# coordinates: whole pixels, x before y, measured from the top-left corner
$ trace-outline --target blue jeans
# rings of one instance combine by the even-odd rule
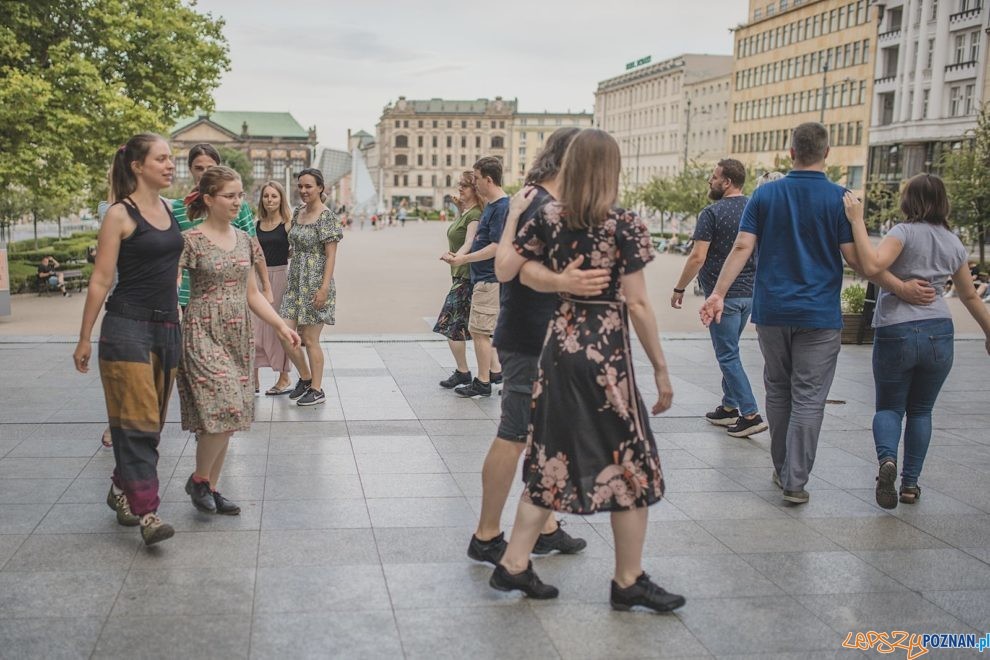
[[[881,463],[889,459],[896,463],[903,417],[908,416],[904,431],[904,460],[901,475],[901,485],[917,485],[932,434],[932,410],[939,392],[951,369],[954,352],[954,330],[952,320],[947,318],[902,323],[876,329],[873,356],[873,367],[876,391],[876,412],[873,421],[873,431],[878,459]]]
[[[722,383],[723,398],[722,405],[728,409],[739,409],[740,414],[748,416],[758,413],[758,407],[748,378],[741,363],[739,352],[739,339],[749,319],[752,306],[752,298],[729,298],[724,301],[724,310],[720,322],[710,324],[709,329],[718,364],[723,376]]]

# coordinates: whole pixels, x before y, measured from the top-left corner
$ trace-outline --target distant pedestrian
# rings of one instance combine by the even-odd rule
[[[184,488],[199,511],[224,515],[239,515],[240,507],[219,493],[218,487],[231,435],[235,432],[249,430],[254,418],[252,317],[256,316],[275,330],[282,341],[294,346],[299,344],[299,338],[276,313],[271,304],[260,292],[253,270],[254,262],[261,257],[260,251],[246,233],[231,226],[245,200],[240,176],[231,168],[216,166],[208,169],[200,179],[197,196],[186,201],[189,213],[203,222],[183,234],[184,246],[179,264],[189,273],[190,297],[183,321],[183,349],[178,381],[183,428],[196,434],[196,465]]]
[[[287,285],[287,274],[290,251],[288,233],[291,228],[291,213],[284,189],[280,183],[270,180],[262,186],[258,208],[258,221],[256,227],[256,236],[264,255],[271,295],[270,304],[278,314]],[[265,366],[279,373],[276,383],[264,393],[268,396],[287,394],[292,391],[290,356],[285,350],[274,328],[256,318],[254,323],[255,341],[255,360],[254,381],[257,388],[259,384],[258,370]]]
[[[343,232],[336,215],[324,204],[325,186],[322,173],[316,168],[306,168],[297,175],[297,185],[302,205],[295,209],[289,234],[289,241],[293,256],[290,265],[286,292],[283,298],[280,313],[291,329],[298,330],[305,345],[305,356],[297,347],[291,356],[301,376],[288,397],[300,406],[311,406],[325,403],[325,394],[322,388],[323,370],[325,361],[320,339],[323,326],[335,324],[336,287],[333,277],[336,262],[338,243],[343,239]]]
[[[406,221],[408,212],[404,201],[400,206],[398,213],[398,218],[400,226],[404,228]]]
[[[948,305],[940,294],[931,305],[913,305],[886,291],[880,291],[873,320],[876,332],[873,350],[873,367],[876,395],[876,411],[872,426],[879,467],[875,490],[876,501],[884,509],[894,509],[898,501],[912,505],[920,499],[921,491],[918,483],[931,438],[933,406],[952,366],[954,353],[954,325]],[[946,190],[941,178],[927,174],[919,174],[908,181],[901,194],[900,205],[905,221],[892,227],[878,247],[873,247],[865,225],[863,203],[849,191],[844,198],[846,214],[852,227],[857,255],[863,272],[871,276],[887,270],[898,278],[918,277],[939,284],[951,275],[961,301],[984,332],[986,350],[990,354],[990,313],[978,296],[967,260],[967,249],[951,230],[948,221],[950,207]],[[905,414],[903,463],[899,493],[895,489],[898,450]]]
[[[73,355],[76,369],[87,374],[92,353],[91,332],[117,271],[119,278],[107,303],[99,340],[99,361],[112,437],[115,466],[106,504],[115,511],[119,525],[140,526],[142,538],[148,546],[174,536],[174,529],[159,518],[158,447],[181,349],[176,282],[183,240],[176,220],[159,194],[171,185],[175,169],[167,141],[155,134],[139,134],[129,139],[114,155],[111,173],[111,197],[113,201],[100,228],[96,261],[87,294],[78,344]]]
[[[722,403],[705,416],[710,423],[725,427],[728,434],[734,437],[747,437],[766,430],[767,424],[758,413],[758,406],[740,357],[739,342],[751,314],[755,263],[751,256],[729,290],[720,322],[709,325],[709,331],[722,377]],[[712,293],[724,262],[731,251],[748,198],[741,192],[746,176],[745,166],[736,159],[724,159],[719,161],[708,180],[709,187],[708,198],[715,201],[698,215],[691,253],[673,290],[670,306],[680,310],[687,285],[697,276],[706,296]]]

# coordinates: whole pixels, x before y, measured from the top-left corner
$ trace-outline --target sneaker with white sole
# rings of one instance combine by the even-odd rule
[[[305,394],[296,401],[296,405],[301,406],[311,406],[325,403],[326,399],[325,395],[322,389],[320,390],[315,390],[310,388]]]
[[[719,426],[729,426],[735,423],[739,417],[739,411],[736,409],[727,410],[724,406],[720,405],[714,410],[705,414],[705,417],[711,424]]]
[[[738,438],[744,438],[764,431],[769,427],[758,413],[752,418],[748,418],[744,416],[740,415],[734,423],[726,428],[728,435]]]

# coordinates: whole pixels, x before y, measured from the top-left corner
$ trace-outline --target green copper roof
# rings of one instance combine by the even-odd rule
[[[289,112],[217,111],[205,116],[212,122],[237,135],[241,135],[244,123],[247,122],[247,132],[252,137],[308,138],[310,133],[301,126]],[[171,130],[173,135],[184,128],[204,117],[203,115],[180,119]]]

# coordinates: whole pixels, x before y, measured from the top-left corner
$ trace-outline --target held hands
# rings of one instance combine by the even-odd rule
[[[936,292],[931,283],[924,280],[915,279],[902,282],[895,294],[900,299],[912,305],[921,306],[926,306],[931,304],[936,300],[937,296]]]
[[[666,368],[664,368],[656,371],[654,375],[658,393],[658,398],[652,409],[652,414],[656,415],[666,411],[672,406],[673,390]]]
[[[521,215],[531,204],[535,196],[536,188],[533,186],[526,186],[512,196],[510,201],[509,214]]]
[[[452,266],[459,266],[463,265],[467,263],[465,255],[453,253],[454,252],[447,252],[446,254],[440,257],[441,260]]]
[[[327,304],[329,294],[328,290],[321,287],[315,292],[313,299],[313,304],[315,308],[321,310],[325,308]]]
[[[671,300],[671,307],[675,309],[681,309],[683,304],[684,292],[679,293],[675,291],[672,293]]]
[[[560,290],[577,296],[588,297],[597,295],[606,289],[610,281],[610,271],[604,268],[583,270],[579,267],[584,261],[584,255],[579,255],[571,261],[559,275],[560,280]]]
[[[709,327],[713,320],[716,324],[720,323],[722,314],[724,309],[724,301],[721,295],[714,293],[708,297],[700,309],[699,314],[701,321],[705,327]]]
[[[76,370],[83,374],[88,373],[89,369],[89,362],[91,357],[92,349],[91,342],[80,340],[73,354],[73,358]]]
[[[847,191],[844,195],[843,202],[847,219],[851,224],[864,222],[864,206],[862,201],[854,195],[851,191]]]
[[[290,345],[293,348],[298,348],[301,344],[301,340],[297,332],[291,329],[283,322],[276,330],[280,340],[286,344]]]

